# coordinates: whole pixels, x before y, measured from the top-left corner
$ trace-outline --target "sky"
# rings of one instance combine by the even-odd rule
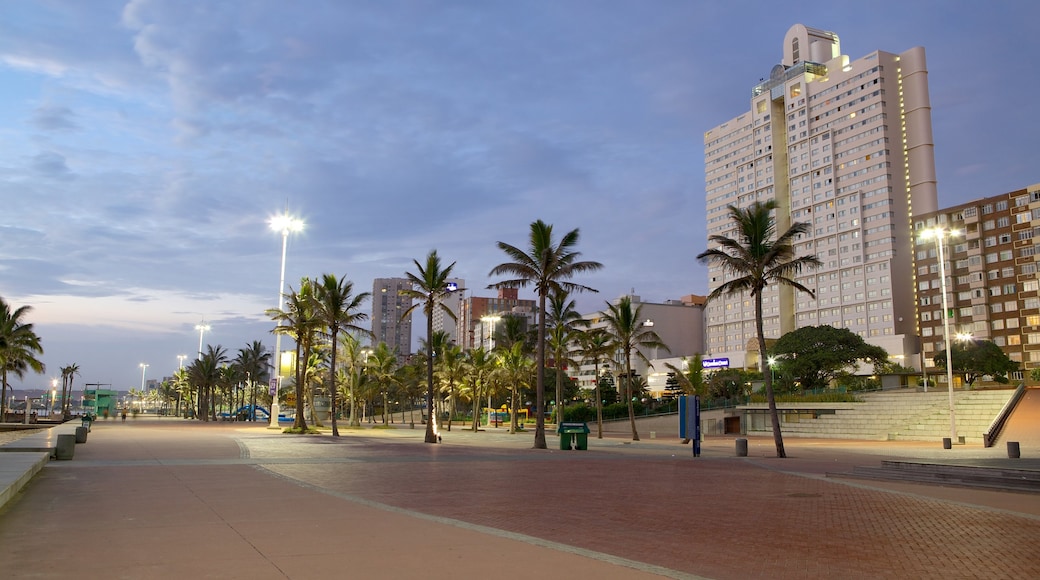
[[[473,295],[491,297],[489,270],[506,260],[496,241],[526,247],[529,224],[541,218],[560,234],[579,228],[581,258],[602,262],[603,270],[574,280],[600,291],[577,296],[579,311],[592,312],[629,291],[652,303],[707,292],[706,271],[694,258],[705,249],[703,132],[750,109],[750,90],[781,59],[783,36],[794,23],[836,32],[849,57],[926,47],[941,208],[1038,183],[1036,122],[1029,114],[1040,91],[1040,38],[1035,33],[1040,3],[1016,2],[877,0],[871,3],[629,0],[424,1],[268,0],[40,0],[0,2],[0,297],[14,307],[26,305],[45,350],[46,374],[11,380],[15,388],[46,388],[64,365],[79,364],[77,383],[102,383],[124,390],[148,380],[173,374],[180,354],[197,355],[201,320],[212,326],[202,339],[234,352],[256,339],[273,348],[272,322],[263,312],[277,306],[282,238],[266,221],[287,208],[307,225],[288,240],[286,284],[297,288],[301,277],[331,273],[353,280],[356,292],[371,291],[373,278],[401,276],[435,248]]]

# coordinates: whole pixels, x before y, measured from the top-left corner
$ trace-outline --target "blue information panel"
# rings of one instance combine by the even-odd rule
[[[699,457],[701,448],[700,398],[696,395],[692,397],[686,396],[679,396],[679,416],[680,424],[679,429],[681,438],[692,440],[694,457]]]

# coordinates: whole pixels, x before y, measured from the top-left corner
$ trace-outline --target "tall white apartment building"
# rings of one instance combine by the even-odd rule
[[[899,54],[876,51],[854,61],[841,53],[837,34],[795,24],[784,37],[782,61],[751,90],[749,111],[704,133],[708,235],[736,236],[726,206],[747,207],[756,201],[777,200],[777,231],[784,232],[794,221],[811,223],[811,231],[796,241],[799,255],[815,254],[823,263],[819,269],[802,272],[796,279],[816,293],[815,299],[786,287],[770,286],[763,295],[766,337],[775,338],[798,327],[824,324],[851,330],[909,364],[919,365],[919,343],[915,326],[913,229],[911,216],[938,210],[925,49],[918,47]],[[711,357],[728,357],[733,368],[758,366],[754,303],[750,294],[714,299],[706,307],[708,351]],[[712,291],[727,280],[721,268],[709,269],[709,286]]]

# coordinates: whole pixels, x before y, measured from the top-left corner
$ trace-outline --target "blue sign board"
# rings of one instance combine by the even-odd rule
[[[711,368],[729,368],[729,358],[711,358],[702,360],[702,368],[708,369]]]

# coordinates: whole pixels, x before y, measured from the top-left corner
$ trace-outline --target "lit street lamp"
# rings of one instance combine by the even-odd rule
[[[142,407],[143,412],[143,400],[145,393],[145,376],[146,370],[149,365],[146,363],[140,363],[139,365],[142,370],[141,385]]]
[[[179,369],[183,369],[183,364],[184,360],[187,358],[187,355],[177,355],[177,357],[179,361]]]
[[[204,320],[195,326],[195,329],[198,330],[200,335],[197,360],[201,360],[203,352],[203,338],[205,331],[211,330],[211,326],[205,323]]]
[[[945,237],[959,235],[958,230],[949,230],[945,228],[932,228],[923,231],[921,235],[923,239],[931,238],[936,241],[938,256],[941,286],[944,335],[944,340],[946,355],[946,367],[949,401],[950,433],[951,443],[957,440],[953,388],[952,350],[949,323],[949,317],[944,249],[943,241]]]
[[[283,306],[287,244],[288,237],[291,232],[297,232],[302,230],[304,225],[303,221],[290,215],[286,212],[281,215],[270,218],[268,223],[271,229],[282,234],[282,242],[280,277],[278,296],[278,311],[282,310]],[[280,351],[281,333],[275,332],[275,387],[272,399],[269,428],[278,428],[279,403],[278,398],[278,390],[280,386],[281,376]],[[281,326],[280,319],[277,326]]]
[[[500,321],[501,317],[497,315],[487,315],[480,318],[481,322],[485,322],[489,324],[489,351],[493,351],[495,347],[494,341],[495,337],[495,326],[496,322]]]
[[[48,416],[52,412],[55,407],[56,395],[57,379],[53,377],[52,381],[51,404],[48,410]]]

